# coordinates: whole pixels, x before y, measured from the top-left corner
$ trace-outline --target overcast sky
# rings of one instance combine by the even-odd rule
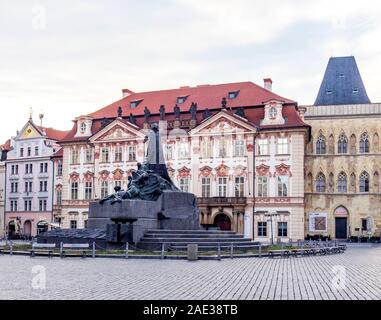
[[[249,80],[261,85],[263,77],[271,77],[274,82],[273,88],[276,93],[297,101],[301,104],[312,104],[316,97],[329,57],[355,55],[371,102],[381,102],[381,18],[381,1],[323,0],[318,1],[280,0],[263,1],[243,0],[142,0],[138,1],[116,0],[68,0],[64,1],[0,0],[0,141],[4,141],[21,129],[27,120],[32,106],[36,122],[41,109],[45,114],[44,125],[66,130],[72,127],[71,121],[77,116],[89,113],[121,98],[121,88],[127,88],[136,92],[179,87],[185,85],[214,84]]]

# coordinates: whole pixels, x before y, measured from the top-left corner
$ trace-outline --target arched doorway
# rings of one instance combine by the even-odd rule
[[[37,234],[38,234],[48,231],[48,222],[46,221],[41,221],[37,223]]]
[[[14,220],[13,220],[9,222],[8,227],[8,237],[11,238],[15,235],[16,231],[16,224]]]
[[[231,231],[231,221],[229,217],[226,214],[222,213],[218,213],[214,219],[214,225],[220,229],[220,230],[227,231]]]
[[[334,213],[335,221],[335,238],[338,239],[347,239],[348,235],[348,218],[349,214],[347,209],[342,206],[340,206],[335,209]]]
[[[31,236],[32,227],[31,222],[32,221],[28,220],[24,222],[23,232],[25,236]]]

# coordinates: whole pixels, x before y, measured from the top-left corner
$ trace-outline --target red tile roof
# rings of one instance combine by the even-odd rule
[[[224,97],[228,98],[229,92],[239,92],[238,96],[234,99],[227,99],[228,107],[251,106],[256,106],[263,105],[263,101],[267,101],[274,99],[282,100],[286,103],[296,103],[293,101],[282,97],[251,82],[240,82],[214,85],[205,85],[194,87],[182,87],[178,89],[174,89],[137,93],[133,93],[126,97],[89,115],[96,119],[116,117],[119,106],[123,108],[123,115],[127,117],[131,113],[134,115],[143,115],[145,106],[150,110],[151,114],[159,114],[159,109],[162,104],[166,109],[166,113],[173,113],[173,109],[177,102],[177,97],[187,97],[186,101],[182,104],[178,105],[183,113],[188,111],[193,101],[198,104],[198,110],[221,108],[221,99]],[[130,103],[136,101],[141,101],[136,108],[130,109]]]
[[[62,158],[63,156],[63,148],[60,149],[52,155],[52,158]]]
[[[46,136],[50,139],[58,141],[61,140],[67,136],[67,134],[71,131],[62,131],[51,128],[49,128],[38,126],[38,129],[43,132],[44,131],[46,132]]]
[[[296,109],[297,103],[289,99],[282,97],[251,82],[241,82],[228,84],[197,86],[199,87],[184,87],[177,89],[137,93],[132,93],[128,96],[108,106],[88,115],[94,118],[92,129],[92,134],[97,133],[102,127],[102,119],[106,118],[113,119],[117,118],[118,108],[122,107],[124,120],[127,124],[130,113],[134,115],[138,126],[143,128],[144,118],[144,109],[146,105],[151,113],[150,122],[159,121],[159,109],[161,105],[165,105],[166,111],[165,119],[169,121],[176,119],[173,110],[178,97],[187,97],[186,101],[182,104],[178,104],[182,113],[180,117],[181,120],[186,120],[191,118],[189,109],[192,102],[197,103],[197,124],[203,120],[203,110],[208,108],[212,114],[221,111],[221,102],[223,97],[227,98],[227,108],[233,114],[238,107],[244,107],[245,111],[245,117],[253,124],[260,127],[260,123],[264,116],[264,103],[273,99],[284,101],[283,115],[286,119],[285,125],[266,127],[263,126],[260,128],[267,129],[279,127],[285,128],[298,127],[309,127],[300,118]],[[89,138],[75,137],[77,130],[77,124],[75,123],[72,129],[60,142],[77,142],[86,140]],[[130,109],[130,102],[142,100],[140,104],[134,109]],[[229,92],[239,92],[238,96],[234,99],[228,99]]]

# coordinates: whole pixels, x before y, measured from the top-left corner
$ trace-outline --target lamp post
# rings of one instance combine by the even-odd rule
[[[264,214],[266,215],[264,216],[270,218],[266,221],[270,221],[271,227],[271,245],[274,245],[274,239],[273,222],[273,217],[281,215],[279,213],[275,212],[271,213]]]

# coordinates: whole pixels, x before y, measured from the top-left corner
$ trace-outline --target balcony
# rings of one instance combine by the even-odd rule
[[[45,172],[41,172],[38,174],[38,178],[42,179],[49,178],[49,173]]]
[[[231,206],[238,205],[246,205],[247,203],[247,198],[245,197],[210,197],[206,198],[197,198],[197,204],[200,205],[217,206],[222,205],[226,206],[227,205]]]

